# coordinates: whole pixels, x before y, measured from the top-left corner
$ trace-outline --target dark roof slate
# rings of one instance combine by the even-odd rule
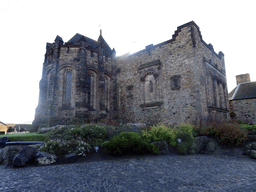
[[[236,100],[247,99],[256,98],[256,82],[249,82],[247,83],[242,83],[238,85],[236,90],[231,100]]]
[[[65,44],[70,45],[78,45],[80,40],[83,38],[83,40],[85,40],[87,48],[88,47],[92,47],[90,48],[97,49],[95,48],[99,47],[99,43],[96,41],[80,34],[78,33],[76,34]]]

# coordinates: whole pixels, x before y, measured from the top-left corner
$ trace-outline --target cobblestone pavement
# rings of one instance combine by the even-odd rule
[[[35,166],[19,168],[5,168],[2,164],[0,167],[0,191],[13,192],[11,191],[26,192],[42,192],[47,191],[51,192],[64,191],[95,191],[100,192],[109,191],[113,192],[118,191],[129,192],[143,192],[183,191],[247,191],[256,191],[256,161],[247,157],[243,158],[215,155],[191,155],[187,156],[175,155],[164,155],[162,156],[151,156],[122,159],[91,162],[45,166]]]

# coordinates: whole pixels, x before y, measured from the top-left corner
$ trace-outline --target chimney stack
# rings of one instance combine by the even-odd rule
[[[250,74],[248,73],[244,74],[238,75],[236,77],[237,85],[241,83],[251,82],[250,81]]]

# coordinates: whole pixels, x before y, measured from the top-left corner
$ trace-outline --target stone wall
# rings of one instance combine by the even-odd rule
[[[98,42],[88,38],[77,33],[70,41],[64,44],[61,38],[57,36],[54,43],[47,43],[45,58],[42,77],[40,84],[40,90],[39,103],[36,112],[34,124],[41,125],[41,126],[67,123],[69,121],[75,118],[80,118],[94,120],[101,117],[111,117],[115,115],[114,100],[116,83],[115,72],[115,51],[110,49],[100,34]],[[111,113],[111,115],[106,115],[106,113]]]
[[[256,124],[256,99],[254,98],[252,99],[234,100],[232,100],[232,111],[234,111],[237,119],[242,119],[243,121]]]
[[[213,112],[221,115],[227,117],[227,92],[225,71],[224,56],[222,53],[216,54],[211,45],[208,45],[203,41],[198,27],[193,22],[179,27],[173,36],[173,39],[154,46],[152,45],[148,46],[143,50],[137,53],[130,55],[126,55],[117,59],[117,63],[120,70],[117,76],[119,88],[119,98],[120,112],[123,120],[129,122],[137,122],[154,123],[161,122],[173,125],[185,121],[190,121],[198,115],[207,115]]]
[[[221,51],[218,55],[214,50],[212,44],[206,44],[203,40],[198,26],[192,21],[177,28],[171,40],[169,40],[156,45],[148,45],[145,49],[131,55],[126,55],[116,58],[114,49],[111,50],[101,35],[97,42],[77,33],[71,40],[64,44],[61,38],[57,36],[54,43],[48,44],[46,52],[42,79],[40,83],[40,96],[35,119],[40,122],[45,120],[49,123],[51,119],[64,119],[71,120],[75,118],[86,118],[92,120],[99,118],[113,118],[117,116],[124,122],[135,123],[141,122],[142,123],[154,124],[160,122],[170,124],[177,124],[183,121],[190,121],[198,116],[206,115],[214,113],[219,114],[224,117],[227,115],[227,91],[224,58],[224,54]]]

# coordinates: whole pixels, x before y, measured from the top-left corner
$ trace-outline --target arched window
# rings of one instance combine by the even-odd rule
[[[88,73],[87,80],[87,100],[88,106],[89,104],[92,108],[96,109],[97,96],[96,92],[97,94],[97,85],[96,87],[97,83],[97,75],[94,71],[90,70]]]
[[[52,79],[51,71],[50,69],[47,73],[47,100],[51,99],[52,97],[53,91],[53,87],[51,77]]]
[[[72,73],[71,71],[67,71],[65,77],[64,95],[64,105],[69,106],[71,106],[71,102],[72,90]]]
[[[145,80],[145,84],[144,88],[145,94],[145,103],[147,103],[152,102],[156,100],[156,81],[153,75],[154,74],[148,74],[147,76],[146,74]]]
[[[105,75],[105,107],[108,109],[110,109],[110,77],[107,75]]]

